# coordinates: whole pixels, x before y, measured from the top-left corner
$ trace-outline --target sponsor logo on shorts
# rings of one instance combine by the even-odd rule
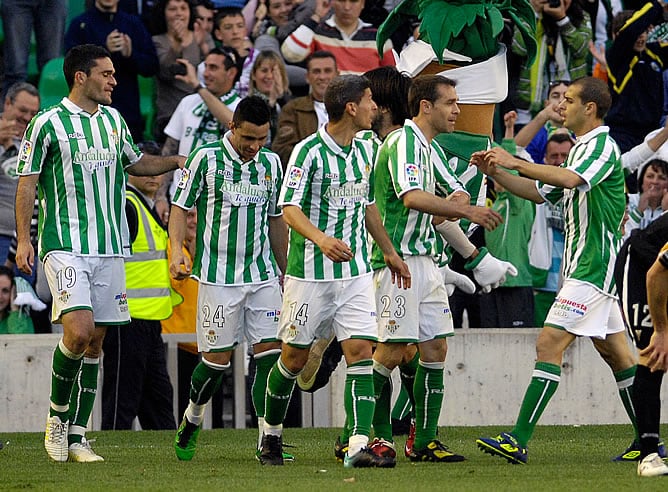
[[[386,329],[390,334],[394,334],[400,327],[400,325],[394,320],[389,320],[386,325]]]
[[[581,316],[585,314],[588,310],[588,306],[584,304],[562,297],[558,297],[555,301],[553,307],[553,312],[558,316],[563,317],[567,317],[568,313],[572,313],[576,315]]]
[[[124,292],[121,293],[116,295],[114,299],[118,301],[119,311],[123,313],[128,312],[129,308],[127,298],[127,294]]]
[[[215,345],[219,338],[215,331],[212,329],[210,329],[206,332],[205,337],[207,341],[210,345]]]
[[[71,293],[68,292],[64,290],[60,292],[58,296],[59,301],[64,304],[67,304],[71,296]]]
[[[281,311],[279,310],[272,310],[274,311],[269,311],[266,313],[266,317],[270,319],[273,318],[273,321],[278,323],[280,315]]]

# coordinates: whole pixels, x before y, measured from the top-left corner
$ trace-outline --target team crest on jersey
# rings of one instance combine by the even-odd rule
[[[182,189],[186,188],[187,185],[190,179],[190,174],[191,174],[189,169],[184,168],[180,171],[182,172],[181,177],[177,185],[178,188]]]
[[[114,143],[117,146],[119,143],[120,139],[116,129],[113,129],[111,133],[111,139]]]
[[[394,334],[400,327],[400,325],[394,320],[389,320],[386,325],[386,329],[390,334]]]
[[[59,301],[63,304],[67,304],[71,296],[71,293],[68,292],[64,290],[60,292],[58,297]]]
[[[290,339],[295,339],[299,333],[299,331],[295,325],[293,324],[291,324],[288,329],[287,338]]]
[[[286,187],[295,189],[299,187],[301,180],[303,176],[303,169],[293,166],[290,170]]]
[[[212,329],[210,329],[206,332],[205,337],[207,341],[210,345],[215,345],[219,338],[215,331]]]
[[[24,161],[29,159],[32,153],[32,144],[30,141],[24,140],[21,149],[19,160],[24,160]]]
[[[413,164],[410,164],[405,167],[405,172],[407,180],[410,183],[417,183],[419,179],[419,169],[417,165]]]

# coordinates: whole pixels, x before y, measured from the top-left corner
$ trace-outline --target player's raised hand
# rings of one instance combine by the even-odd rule
[[[493,148],[485,152],[485,156],[484,158],[486,162],[495,166],[499,166],[508,169],[516,169],[517,159],[504,149],[501,147],[493,147]]]
[[[486,151],[477,151],[472,154],[469,161],[469,165],[475,166],[483,173],[488,176],[492,177],[496,174],[497,170],[496,166],[490,162],[485,159]]]

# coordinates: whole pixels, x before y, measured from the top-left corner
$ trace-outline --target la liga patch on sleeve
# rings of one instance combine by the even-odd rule
[[[21,146],[20,154],[19,156],[19,160],[24,160],[24,161],[29,159],[32,153],[32,144],[30,141],[24,140]]]
[[[295,189],[299,187],[303,176],[303,169],[293,166],[288,173],[288,179],[286,185],[289,188]]]

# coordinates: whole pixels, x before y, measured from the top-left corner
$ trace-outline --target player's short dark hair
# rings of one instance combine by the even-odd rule
[[[603,119],[612,105],[612,98],[607,83],[598,78],[588,76],[576,79],[571,85],[571,87],[575,86],[579,88],[579,96],[583,104],[593,102],[597,107],[596,115],[598,119]]]
[[[236,127],[240,126],[243,122],[248,122],[258,126],[266,124],[270,122],[271,114],[270,109],[267,103],[262,97],[253,95],[252,96],[248,96],[241,100],[234,112],[232,121]]]
[[[69,89],[73,89],[75,73],[80,71],[89,76],[92,68],[97,65],[97,60],[104,58],[111,58],[110,53],[104,48],[98,45],[90,44],[83,44],[74,47],[69,50],[65,56],[63,64],[63,72]]]
[[[321,59],[330,58],[334,61],[335,67],[339,68],[337,64],[336,58],[332,52],[325,50],[318,50],[308,55],[305,60],[304,65],[308,71],[310,62],[315,59]]]
[[[325,107],[327,111],[330,121],[336,122],[341,120],[345,112],[346,105],[350,102],[359,103],[364,95],[365,91],[370,88],[369,82],[364,76],[348,74],[346,75],[338,76],[331,81],[326,90],[324,98]]]
[[[404,121],[411,117],[408,104],[408,93],[412,82],[410,77],[399,72],[395,67],[389,66],[384,66],[366,72],[364,75],[369,81],[373,99],[379,107],[387,108],[391,112],[393,125],[403,125]]]
[[[420,109],[420,101],[425,100],[433,103],[439,98],[438,87],[445,86],[455,87],[457,82],[441,75],[423,75],[414,79],[408,93],[408,102],[411,115],[413,117],[418,116]]]

